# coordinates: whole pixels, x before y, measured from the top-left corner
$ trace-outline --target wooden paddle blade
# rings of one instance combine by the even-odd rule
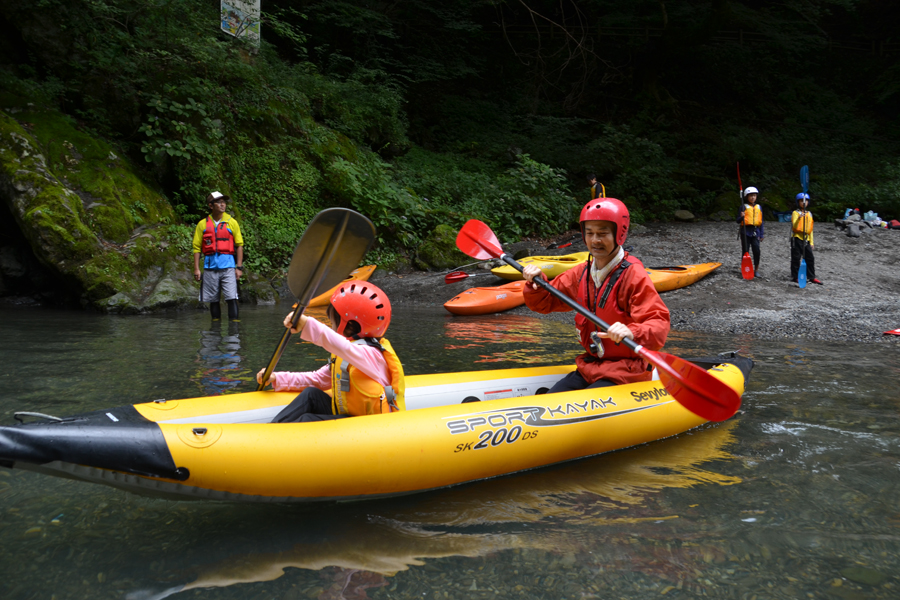
[[[445,283],[449,284],[460,281],[469,277],[469,275],[462,271],[455,271],[447,274],[444,278]]]
[[[300,305],[305,307],[318,291],[328,290],[341,282],[351,271],[357,267],[374,240],[375,228],[370,220],[357,212],[343,208],[330,208],[320,212],[313,219],[296,247],[288,272],[288,285],[292,294],[300,301]]]
[[[471,219],[459,231],[456,241],[457,247],[464,253],[476,259],[498,258],[503,255],[503,251],[497,238],[488,225],[479,220]]]
[[[798,272],[798,284],[800,288],[805,288],[807,285],[807,266],[805,260],[801,258],[800,264]]]
[[[747,280],[752,280],[755,276],[752,259],[749,253],[744,253],[741,263],[741,269],[742,277]]]
[[[714,421],[724,421],[734,415],[741,406],[741,399],[739,394],[726,384],[698,366],[678,357],[662,352],[654,352],[641,348],[639,354],[658,369],[660,380],[675,400],[693,413],[707,420]]]

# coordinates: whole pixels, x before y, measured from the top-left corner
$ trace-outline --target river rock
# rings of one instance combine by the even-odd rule
[[[856,583],[861,583],[866,585],[875,586],[881,585],[888,579],[887,575],[876,570],[862,567],[849,567],[841,570],[841,575],[845,578]]]
[[[693,222],[695,219],[695,215],[689,211],[681,209],[683,210],[676,210],[673,215],[676,220],[687,222]]]

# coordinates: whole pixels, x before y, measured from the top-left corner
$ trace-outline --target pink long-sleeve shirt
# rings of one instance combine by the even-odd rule
[[[310,317],[300,334],[302,340],[314,343],[352,365],[383,386],[390,385],[390,372],[380,350],[363,344],[353,344],[350,340]],[[311,386],[324,390],[331,390],[331,378],[330,365],[326,365],[316,371],[304,372],[276,372],[272,374],[270,380],[275,391],[295,391]]]

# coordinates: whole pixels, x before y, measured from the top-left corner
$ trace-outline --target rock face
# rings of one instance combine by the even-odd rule
[[[166,199],[139,179],[127,162],[119,158],[111,146],[76,129],[64,116],[52,110],[39,108],[23,100],[18,106],[0,106],[0,222],[0,298],[27,298],[60,304],[79,304],[107,312],[139,313],[198,304],[190,254],[190,232],[177,219]],[[244,285],[245,296],[272,302],[275,294],[266,281],[258,279]]]

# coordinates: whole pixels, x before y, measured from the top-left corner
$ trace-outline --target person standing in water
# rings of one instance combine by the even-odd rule
[[[209,216],[199,222],[195,229],[192,244],[194,263],[194,279],[201,282],[199,301],[208,303],[213,320],[221,319],[220,295],[227,302],[229,319],[235,321],[239,319],[237,279],[243,275],[243,240],[238,222],[225,211],[230,198],[215,190],[206,198],[210,212]],[[200,259],[203,255],[203,271],[201,272]]]
[[[586,203],[580,214],[582,237],[591,255],[583,267],[571,269],[553,279],[551,285],[611,325],[606,333],[601,332],[595,324],[578,313],[574,318],[585,353],[576,358],[576,370],[552,386],[550,393],[651,380],[647,362],[619,343],[627,337],[650,350],[657,351],[663,347],[670,329],[670,314],[651,281],[642,263],[623,249],[630,223],[629,211],[621,201],[611,198],[598,198]],[[542,313],[571,311],[570,307],[534,282],[535,277],[547,278],[539,267],[527,265],[522,273],[529,284],[524,287],[525,304],[533,311]]]

